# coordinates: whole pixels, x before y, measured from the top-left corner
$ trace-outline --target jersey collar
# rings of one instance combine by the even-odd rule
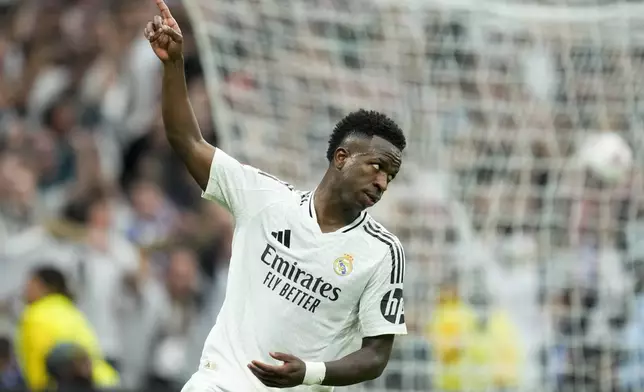
[[[366,222],[368,215],[366,211],[362,211],[359,215],[354,221],[342,228],[341,228],[334,232],[324,234],[342,233],[346,233],[351,231],[359,227]],[[314,198],[315,190],[312,190],[308,198],[307,213],[310,218],[317,229],[317,230],[321,232],[317,219],[316,213],[313,202]]]

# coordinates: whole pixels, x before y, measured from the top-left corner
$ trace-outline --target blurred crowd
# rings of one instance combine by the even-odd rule
[[[373,390],[460,391],[482,390],[525,391],[561,390],[582,391],[641,390],[642,307],[642,196],[641,143],[644,54],[637,16],[604,17],[593,8],[575,15],[547,7],[522,7],[528,0],[501,2],[383,2],[335,0],[282,1],[279,9],[274,2],[223,2],[195,2],[200,21],[208,27],[199,47],[217,68],[203,70],[222,89],[214,96],[220,136],[230,153],[296,184],[314,185],[325,161],[310,151],[323,151],[329,129],[347,108],[368,107],[391,113],[402,122],[409,141],[404,168],[372,213],[403,240],[406,252],[406,319],[413,334],[401,340],[385,375],[369,385]],[[611,185],[604,183],[575,164],[577,149],[590,134],[609,131],[622,135],[635,150],[636,166],[626,182]],[[586,7],[594,1],[580,1],[577,5]]]
[[[635,391],[644,389],[644,281],[642,144],[644,43],[631,42],[628,27],[597,23],[576,25],[575,35],[566,23],[508,23],[510,16],[496,17],[471,11],[429,7],[420,13],[398,8],[376,8],[367,1],[319,0],[288,1],[276,12],[275,3],[203,1],[194,13],[209,23],[199,49],[214,69],[202,69],[189,18],[178,1],[167,1],[186,36],[186,71],[190,97],[205,137],[214,144],[224,142],[230,154],[303,187],[314,185],[323,166],[326,138],[334,122],[349,108],[369,107],[393,113],[403,124],[410,141],[403,173],[373,213],[403,240],[407,254],[406,315],[411,335],[399,340],[384,376],[367,386],[375,391]],[[29,333],[32,320],[49,319],[51,329],[63,320],[87,320],[74,324],[89,354],[98,350],[123,387],[177,390],[196,367],[203,342],[223,298],[232,232],[232,218],[219,205],[202,201],[199,190],[165,142],[159,110],[160,65],[141,32],[155,10],[152,0],[1,0],[0,9],[0,389],[20,388],[30,376],[20,356],[34,352],[42,335]],[[608,186],[572,164],[576,148],[588,132],[619,131],[635,150],[636,167],[626,183]],[[221,93],[208,99],[206,78],[217,83]],[[57,300],[45,310],[33,308],[45,297]],[[211,102],[216,108],[218,134],[211,115]]]
[[[120,382],[124,387],[181,385],[197,366],[203,340],[213,323],[224,289],[232,227],[230,215],[216,204],[201,202],[199,190],[165,142],[159,107],[160,65],[141,32],[155,11],[154,1],[32,0],[0,2],[0,271],[0,385],[8,388],[19,382],[14,366],[22,350],[47,332],[32,337],[25,330],[24,299],[35,270],[46,265],[62,272],[75,298],[75,303],[93,329],[103,356],[120,374]],[[206,137],[216,144],[200,64],[195,47],[187,46],[186,69],[191,98]],[[187,35],[191,27],[177,2],[170,2]]]
[[[642,390],[642,298],[642,174],[641,166],[642,80],[644,42],[633,38],[639,30],[620,27],[628,22],[602,19],[577,22],[537,20],[522,16],[460,10],[432,9],[424,16],[404,14],[408,29],[394,38],[419,42],[418,31],[424,31],[421,45],[407,54],[426,66],[423,89],[412,98],[422,100],[415,114],[421,128],[438,133],[431,141],[436,160],[419,169],[403,193],[413,197],[402,195],[383,211],[406,244],[413,284],[417,287],[408,303],[407,313],[424,339],[411,342],[406,355],[423,352],[432,375],[423,370],[400,371],[411,389],[426,390],[430,384],[449,391],[490,390],[631,391]],[[610,131],[622,135],[635,150],[636,164],[627,181],[608,185],[575,163],[577,149],[590,134]]]

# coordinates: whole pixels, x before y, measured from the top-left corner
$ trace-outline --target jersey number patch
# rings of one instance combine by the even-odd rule
[[[397,288],[387,292],[382,298],[380,307],[383,317],[388,321],[393,324],[403,324],[405,321],[404,315],[403,296],[403,289]]]

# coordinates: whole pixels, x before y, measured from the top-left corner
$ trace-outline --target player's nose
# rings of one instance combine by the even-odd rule
[[[388,184],[388,179],[386,173],[385,173],[380,172],[376,177],[374,181],[374,185],[377,189],[379,191],[379,195],[386,191]]]

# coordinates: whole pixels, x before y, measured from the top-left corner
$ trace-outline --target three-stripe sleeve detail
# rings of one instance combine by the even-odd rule
[[[403,283],[404,275],[405,262],[403,249],[399,241],[391,234],[387,232],[382,228],[370,221],[363,226],[366,233],[388,246],[389,251],[392,262],[392,266],[390,280],[390,284],[399,284]]]

